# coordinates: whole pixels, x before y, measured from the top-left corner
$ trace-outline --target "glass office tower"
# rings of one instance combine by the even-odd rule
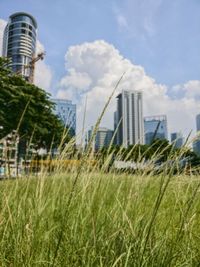
[[[155,116],[149,116],[144,118],[144,122],[145,140],[145,144],[149,145],[152,143],[153,139],[168,139],[167,115],[157,115]]]
[[[58,116],[65,126],[69,127],[71,136],[75,136],[76,132],[76,104],[73,104],[71,100],[57,99],[52,99],[52,103],[53,101],[55,103],[55,107],[54,114]]]
[[[109,147],[109,146],[111,143],[113,135],[113,130],[108,129],[104,127],[99,127],[96,133],[93,143],[93,148],[96,152],[104,147]],[[86,144],[88,144],[92,137],[93,131],[94,131],[94,127],[92,127],[88,132],[86,138]]]
[[[28,67],[33,58],[35,54],[36,46],[36,34],[37,24],[35,19],[29,14],[23,12],[15,13],[9,17],[9,21],[4,31],[3,44],[3,56],[8,58],[10,61],[9,66],[13,72],[16,72],[20,74],[27,80],[33,73],[33,69]]]

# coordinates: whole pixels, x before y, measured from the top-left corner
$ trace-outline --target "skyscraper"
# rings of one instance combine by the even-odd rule
[[[104,147],[109,147],[110,144],[113,136],[113,131],[104,127],[99,127],[97,131],[96,135],[94,139],[93,147],[95,151],[97,151]],[[92,126],[91,130],[88,131],[87,136],[87,141],[86,139],[87,144],[88,144],[92,136],[94,128]]]
[[[124,145],[122,146],[127,147],[130,145],[139,143],[142,144],[144,143],[144,134],[143,111],[143,103],[142,92],[136,91],[131,91],[123,90],[117,97],[117,111],[115,117],[115,125],[118,125],[117,136],[117,144],[120,145]]]
[[[196,128],[197,132],[200,131],[200,114],[196,115]]]
[[[200,114],[199,114],[197,115],[196,116],[196,126],[198,137],[196,139],[193,143],[193,150],[196,154],[200,156],[200,136],[199,138],[200,130]]]
[[[167,120],[167,116],[165,115],[159,115],[155,116],[149,116],[144,118],[144,124],[145,140],[145,144],[151,145],[150,144],[152,143],[153,139],[168,139]]]
[[[18,12],[11,15],[9,19],[8,23],[4,31],[3,42],[3,56],[8,58],[10,61],[9,66],[13,72],[21,74],[27,81],[32,74],[33,77],[33,69],[28,67],[33,58],[35,54],[36,46],[36,34],[37,24],[35,19],[29,14],[22,12]]]
[[[173,132],[175,133],[171,133],[171,142],[174,146],[176,148],[181,148],[183,146],[184,140],[182,134],[179,132]]]
[[[76,132],[76,104],[73,104],[72,101],[68,100],[58,99],[52,99],[52,103],[53,101],[55,104],[55,108],[54,113],[58,116],[65,126],[69,127],[71,136],[74,136]]]

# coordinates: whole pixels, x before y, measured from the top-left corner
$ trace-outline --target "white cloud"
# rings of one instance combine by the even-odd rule
[[[159,10],[163,2],[163,0],[126,0],[124,1],[118,5],[114,4],[113,11],[120,31],[125,30],[128,34],[128,36],[145,39],[145,36],[149,36],[151,37],[155,35],[156,33],[156,25],[155,20]]]
[[[48,91],[50,91],[50,88],[53,74],[51,69],[50,66],[45,63],[45,61],[42,61],[40,60],[36,63],[35,68],[35,83],[37,86],[42,88]],[[39,53],[44,52],[45,50],[44,46],[38,41],[37,40],[36,47],[36,55]]]
[[[122,56],[114,46],[109,44],[102,40],[89,43],[84,43],[80,45],[73,46],[69,48],[65,56],[66,64],[66,69],[70,69],[61,80],[58,95],[60,97],[66,98],[68,97],[75,101],[78,101],[78,126],[82,124],[83,113],[86,94],[87,96],[87,121],[86,126],[89,127],[95,123],[105,104],[118,80],[125,71],[125,76],[116,91],[115,96],[123,89],[132,90],[139,90],[143,91],[144,97],[144,114],[148,115],[167,114],[170,131],[177,131],[181,130],[187,135],[191,129],[195,129],[195,116],[199,111],[200,106],[197,97],[200,90],[200,81],[190,81],[184,85],[177,85],[176,90],[182,91],[182,96],[180,99],[169,97],[168,91],[172,90],[163,85],[157,84],[154,79],[148,76],[142,67],[134,64],[130,61]],[[103,119],[102,125],[113,128],[113,113],[116,107],[116,99],[114,97]]]
[[[41,60],[37,62],[35,66],[35,84],[40,87],[48,91],[50,91],[51,82],[53,74],[52,75],[52,71],[49,65],[47,65],[43,60],[42,62]],[[7,22],[4,20],[0,19],[0,57],[2,54],[2,50],[3,36],[3,32]],[[37,40],[36,49],[36,54],[37,54],[45,50],[43,45],[38,41]]]

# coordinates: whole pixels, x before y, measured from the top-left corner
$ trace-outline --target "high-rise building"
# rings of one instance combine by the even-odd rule
[[[94,139],[93,146],[94,150],[97,151],[104,147],[109,147],[109,146],[111,143],[113,135],[113,130],[108,129],[104,127],[99,127],[97,131],[96,135]],[[88,144],[91,138],[93,133],[94,127],[93,127],[88,131],[86,139],[86,143]]]
[[[8,58],[10,61],[8,65],[12,71],[21,74],[27,81],[32,74],[33,77],[33,68],[26,67],[29,66],[31,62],[34,57],[36,48],[36,35],[37,25],[36,21],[32,15],[22,12],[18,12],[13,14],[9,18],[8,23],[4,31],[3,42],[3,56]]]
[[[76,134],[76,104],[73,104],[72,101],[68,100],[60,99],[52,99],[52,103],[53,101],[55,104],[55,108],[54,113],[58,116],[65,126],[69,127],[70,134],[73,136]]]
[[[117,97],[117,110],[115,116],[115,123],[118,127],[117,132],[117,144],[122,146],[127,147],[130,145],[137,144],[143,144],[144,142],[144,134],[143,111],[143,101],[142,92],[138,91],[131,91],[123,90]]]
[[[184,143],[184,139],[182,135],[182,133],[178,132],[173,132],[175,133],[171,133],[171,142],[174,146],[176,148],[180,148],[182,147]]]
[[[193,143],[193,150],[196,154],[200,156],[200,137],[198,137],[197,137],[195,141]],[[196,116],[196,127],[198,136],[199,136],[200,132],[200,114],[199,114],[197,115]]]
[[[158,115],[156,116],[149,116],[144,118],[144,124],[145,140],[145,144],[146,144],[150,145],[154,139],[168,139],[167,120],[167,116],[165,115]]]
[[[196,128],[197,132],[200,131],[200,114],[196,115]]]

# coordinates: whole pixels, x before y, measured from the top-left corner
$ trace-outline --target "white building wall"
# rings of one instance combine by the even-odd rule
[[[118,106],[117,104],[118,109],[120,108],[121,106],[122,114],[120,118],[119,114],[119,110],[117,112],[118,123],[122,117],[122,122],[119,127],[120,128],[121,126],[122,134],[123,132],[122,137],[118,135],[118,145],[122,145],[126,147],[130,145],[137,144],[137,143],[144,144],[144,132],[143,111],[143,105],[142,92],[136,91],[129,91],[123,90],[121,94],[118,97]]]

